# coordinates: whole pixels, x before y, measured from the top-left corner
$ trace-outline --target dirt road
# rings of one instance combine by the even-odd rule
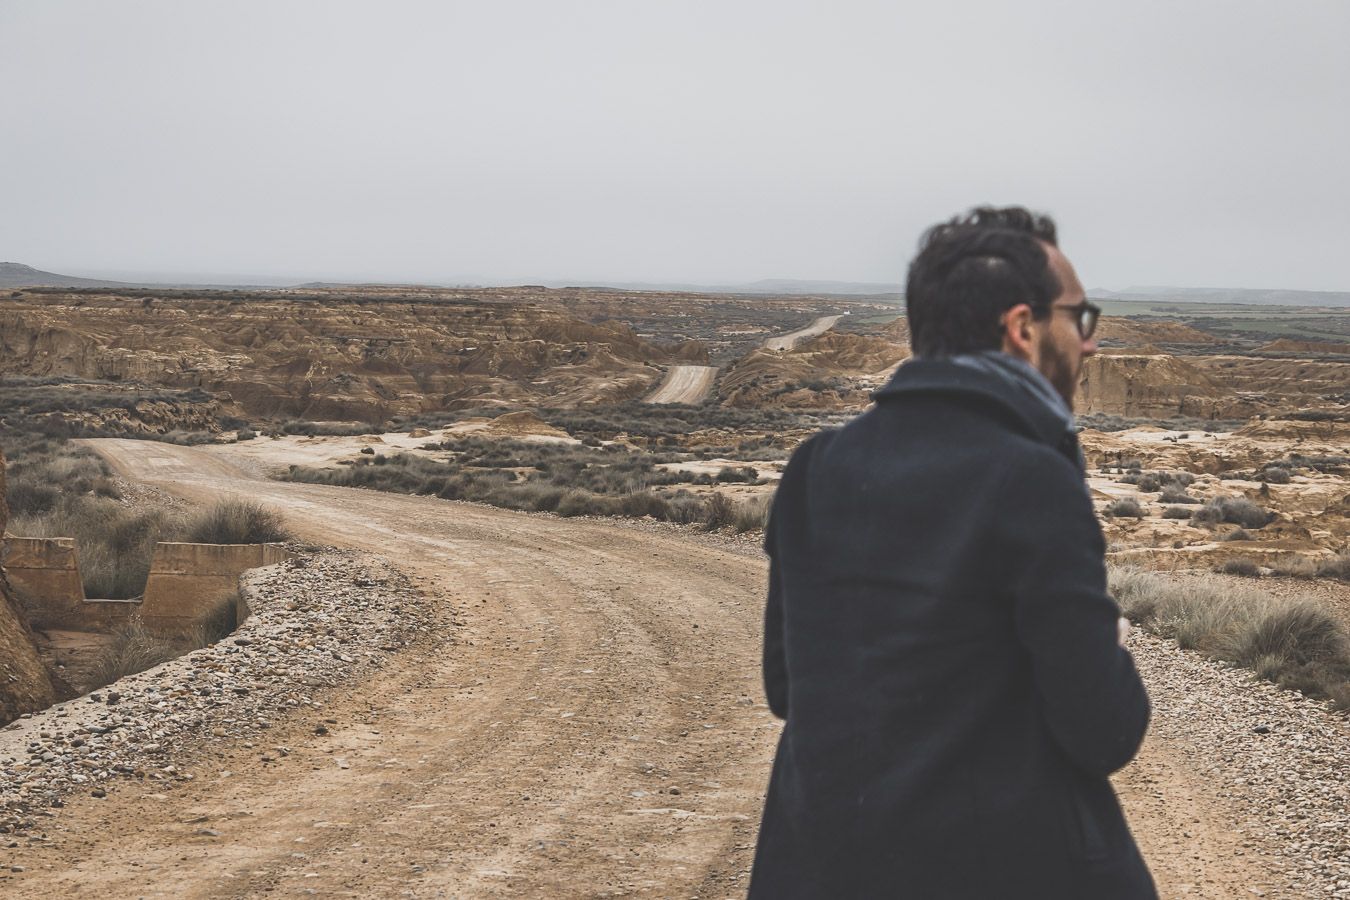
[[[284,508],[292,525],[306,537],[374,552],[393,561],[426,591],[442,626],[426,647],[401,653],[380,675],[330,703],[327,735],[295,715],[272,729],[261,746],[226,746],[196,762],[189,785],[119,782],[106,799],[73,798],[25,857],[26,873],[6,883],[7,896],[234,897],[260,894],[337,896],[728,897],[743,895],[763,789],[779,727],[762,703],[757,666],[764,564],[754,556],[692,535],[627,525],[530,515],[427,498],[261,480],[243,471],[225,448],[199,449],[135,441],[94,441],[122,472],[187,497],[239,495]],[[1227,897],[1226,887],[1256,883],[1250,857],[1236,856],[1212,786],[1185,766],[1185,748],[1154,745],[1121,784],[1129,810],[1161,886],[1216,884],[1187,896]],[[275,744],[289,751],[262,763],[258,755]]]
[[[681,365],[670,367],[665,378],[655,391],[647,397],[645,402],[652,404],[666,404],[673,403],[696,404],[702,401],[712,389],[717,368],[712,366]]]
[[[765,340],[764,345],[765,349],[783,351],[792,349],[797,343],[826,332],[844,316],[832,315],[818,318],[806,327],[786,334],[772,337]]]

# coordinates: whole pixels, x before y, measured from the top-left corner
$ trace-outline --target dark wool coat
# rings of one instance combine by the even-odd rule
[[[1150,706],[1130,654],[1117,645],[1117,607],[1106,591],[1103,540],[1086,488],[1076,439],[1051,412],[1016,386],[984,373],[938,360],[909,362],[877,395],[875,407],[838,431],[821,433],[797,450],[783,475],[766,536],[771,565],[763,671],[771,709],[786,720],[774,764],[750,886],[751,898],[843,898],[1132,900],[1157,896],[1106,776],[1132,759],[1146,730]]]

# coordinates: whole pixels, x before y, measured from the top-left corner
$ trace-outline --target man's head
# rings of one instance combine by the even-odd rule
[[[996,208],[982,207],[929,229],[920,241],[920,252],[911,264],[905,291],[912,347],[917,356],[937,358],[982,350],[1000,350],[1026,360],[1046,376],[1071,406],[1084,359],[1097,351],[1089,328],[1084,332],[1079,325],[1095,325],[1095,307],[1085,307],[1085,293],[1070,263],[1058,249],[1055,225],[1049,217],[1033,214],[1020,207]]]

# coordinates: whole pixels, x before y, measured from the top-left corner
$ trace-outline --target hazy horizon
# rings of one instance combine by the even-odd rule
[[[1,3],[0,118],[8,128],[0,149],[0,257],[61,274],[118,280],[296,283],[319,281],[461,284],[743,284],[772,279],[900,284],[919,233],[930,224],[978,203],[1022,203],[1057,217],[1062,245],[1086,284],[1113,291],[1135,286],[1350,291],[1350,168],[1350,53],[1350,4],[1321,0],[1279,7],[1253,1],[1141,2],[1115,9],[1040,0],[1013,8],[991,0],[942,5],[693,2],[672,8],[609,2],[489,4],[285,0],[224,5],[56,0]]]

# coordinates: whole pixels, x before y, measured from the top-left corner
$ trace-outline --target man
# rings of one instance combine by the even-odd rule
[[[763,670],[770,707],[785,723],[770,783],[750,888],[752,899],[864,897],[1107,900],[1157,896],[1106,777],[1133,757],[1146,730],[1150,708],[1105,584],[1103,541],[1086,488],[1070,409],[1083,360],[1097,350],[1091,336],[1098,313],[1057,245],[1053,221],[1018,208],[981,208],[929,230],[910,269],[905,296],[914,357],[876,394],[874,407],[842,429],[817,435],[798,449],[783,475],[765,540],[771,563]]]

